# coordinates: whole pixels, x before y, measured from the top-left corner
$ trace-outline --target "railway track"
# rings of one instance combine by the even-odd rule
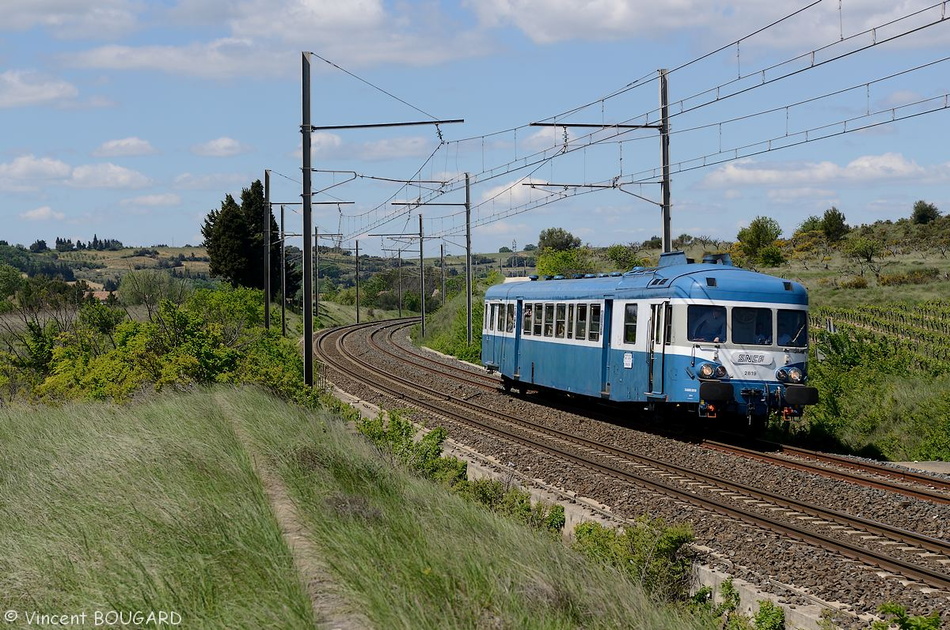
[[[758,489],[597,441],[531,421],[525,417],[490,410],[464,399],[447,394],[446,387],[423,387],[411,378],[396,375],[381,367],[380,355],[406,363],[405,352],[412,354],[408,361],[414,368],[448,377],[482,391],[499,389],[498,380],[441,362],[433,366],[432,358],[416,350],[390,350],[401,330],[412,320],[375,325],[365,341],[356,342],[357,351],[346,350],[352,339],[367,335],[363,327],[350,327],[322,335],[317,341],[320,355],[329,366],[347,378],[358,379],[381,394],[453,422],[468,425],[478,431],[546,453],[550,457],[580,466],[610,479],[642,487],[694,506],[826,549],[882,571],[945,593],[950,592],[950,545],[945,540],[789,498],[777,493]]]
[[[907,469],[903,470],[874,463],[775,443],[764,443],[753,449],[711,440],[703,440],[704,447],[810,473],[942,504],[950,504],[950,481]],[[406,322],[398,321],[375,329],[371,336],[371,342],[376,350],[396,360],[407,362],[424,370],[467,385],[493,391],[500,387],[500,379],[451,361],[435,362],[432,353],[421,350],[413,345],[399,343],[398,336],[416,320]],[[609,415],[583,409],[583,413],[610,421],[615,419]],[[399,347],[399,352],[389,350],[393,346]],[[572,406],[571,411],[577,412],[578,408]],[[779,455],[786,455],[795,458],[791,459]],[[384,336],[386,342],[379,342]]]
[[[950,504],[950,482],[933,476],[908,470],[904,471],[870,462],[863,462],[839,456],[815,452],[780,444],[769,444],[762,447],[774,449],[775,452],[746,448],[730,444],[707,440],[702,443],[707,448],[767,462],[774,465],[801,470],[820,475],[940,504]],[[790,455],[805,459],[805,461],[789,459],[780,455]],[[836,468],[829,468],[821,464],[832,464]]]

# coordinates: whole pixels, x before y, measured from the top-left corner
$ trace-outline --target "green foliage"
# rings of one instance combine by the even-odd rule
[[[759,261],[765,266],[770,267],[775,267],[784,265],[787,261],[783,251],[779,246],[773,244],[765,247],[760,250],[758,256]]]
[[[863,276],[851,276],[840,279],[840,288],[851,289],[866,289],[869,285],[867,278]]]
[[[338,290],[333,297],[334,302],[341,305],[347,305],[351,306],[356,304],[356,292],[355,287],[349,287],[347,288]]]
[[[442,449],[447,434],[444,429],[438,428],[428,432],[416,440],[416,430],[412,422],[404,417],[403,412],[393,411],[384,416],[382,412],[374,418],[360,418],[356,423],[357,430],[366,437],[383,452],[389,455],[393,461],[424,478],[440,481],[451,487],[465,478],[466,464],[456,458],[441,457]]]
[[[777,221],[769,217],[759,216],[752,220],[748,227],[741,229],[737,236],[743,253],[752,261],[757,261],[761,253],[766,247],[774,245],[781,234],[782,230]]]
[[[719,590],[720,601],[717,605],[712,599],[713,591],[708,587],[703,587],[691,598],[690,607],[713,620],[718,627],[724,630],[785,630],[785,614],[784,609],[769,600],[760,600],[758,610],[751,619],[745,615],[738,612],[740,601],[740,595],[734,584],[732,577],[721,582]]]
[[[149,389],[178,388],[216,383],[254,383],[284,398],[309,406],[317,405],[316,393],[304,385],[302,359],[295,342],[263,328],[262,293],[256,290],[227,288],[216,290],[202,289],[194,292],[184,305],[164,300],[152,311],[150,321],[124,321],[124,312],[98,303],[84,304],[74,326],[52,338],[46,332],[44,345],[37,344],[37,352],[44,348],[49,351],[48,376],[35,390],[35,395],[47,400],[98,399],[124,402]]]
[[[263,186],[260,180],[255,180],[249,188],[242,189],[241,202],[237,203],[230,194],[222,201],[220,209],[212,210],[206,217],[201,229],[210,261],[210,274],[219,277],[233,285],[263,289],[266,282],[266,233],[268,221],[271,237],[275,240],[278,233],[276,221],[265,203]],[[272,289],[271,299],[280,286],[280,256],[271,256],[270,271],[270,285]],[[288,294],[293,294],[293,287],[288,287]]]
[[[875,457],[898,460],[950,460],[950,368],[950,345],[944,330],[950,328],[939,306],[931,305],[917,311],[891,304],[850,309],[826,307],[814,310],[814,316],[819,322],[833,321],[837,332],[817,331],[813,332],[813,344],[821,359],[809,364],[809,382],[819,389],[819,403],[809,410],[797,435],[815,447],[849,451]]]
[[[884,603],[879,608],[879,612],[890,617],[889,621],[875,621],[872,625],[872,630],[886,630],[895,624],[900,630],[939,630],[941,627],[941,617],[940,612],[935,610],[929,616],[912,616],[908,614],[905,607],[894,603]]]
[[[581,243],[581,239],[575,236],[566,230],[558,227],[559,228],[550,228],[542,230],[539,236],[538,248],[542,250],[549,249],[557,251],[564,251],[574,249],[580,247]]]
[[[942,215],[935,205],[919,199],[914,205],[911,220],[915,225],[925,225],[934,222]]]
[[[650,519],[644,516],[637,519],[635,523],[621,532],[590,521],[579,525],[574,530],[575,537],[574,548],[586,556],[611,565],[642,583],[644,587],[657,597],[670,600],[686,600],[691,564],[686,545],[694,539],[688,525],[667,526],[663,519]]]
[[[493,271],[473,288],[472,313],[472,343],[467,342],[467,310],[464,292],[453,295],[442,310],[428,317],[426,345],[436,350],[468,362],[479,363],[481,358],[481,335],[484,313],[484,303],[482,299],[485,287],[501,282],[504,278],[498,273]]]
[[[785,630],[785,612],[783,608],[775,604],[769,600],[759,601],[759,607],[753,618],[753,623],[756,630]]]
[[[884,274],[878,275],[878,284],[881,286],[890,286],[912,284],[924,284],[936,280],[939,276],[939,269],[932,267],[917,269],[904,273]]]
[[[545,248],[538,254],[536,267],[539,274],[544,275],[558,275],[571,276],[577,274],[595,273],[596,268],[591,251],[587,248],[579,248],[560,250],[549,248]]]
[[[883,244],[878,240],[861,236],[848,239],[845,245],[845,251],[848,255],[868,263],[873,262],[874,259],[882,255],[884,248]]]
[[[529,493],[497,480],[482,478],[481,479],[461,481],[455,488],[462,497],[475,502],[498,514],[511,518],[532,528],[550,533],[559,537],[566,522],[564,509],[562,505],[537,502],[532,504]]]
[[[8,298],[14,296],[23,283],[21,272],[16,268],[7,264],[0,263],[0,300],[6,302]]]
[[[805,234],[811,232],[818,232],[823,231],[823,227],[822,218],[815,215],[809,215],[799,226],[796,230],[795,234]]]
[[[846,236],[850,230],[849,226],[847,225],[845,215],[834,206],[825,211],[821,221],[820,228],[829,243],[836,243]]]
[[[186,300],[191,291],[190,285],[183,279],[174,277],[165,271],[155,269],[134,270],[124,275],[120,282],[118,292],[119,301],[126,306],[144,305],[149,316],[156,312],[159,304],[165,299],[176,304],[181,304]]]
[[[426,479],[434,480],[452,489],[463,497],[481,504],[495,512],[518,521],[533,528],[559,534],[565,524],[564,507],[539,502],[532,504],[529,493],[505,485],[500,482],[486,479],[471,481],[467,480],[466,463],[456,458],[442,456],[442,450],[447,434],[443,428],[437,428],[419,436],[415,426],[398,411],[392,411],[387,414],[380,413],[375,418],[361,417],[355,421],[358,432],[365,436],[382,452],[390,456],[393,462]]]
[[[631,245],[624,245],[616,244],[608,247],[605,253],[608,259],[615,265],[617,269],[626,271],[639,266],[645,266],[647,261],[639,255],[639,249]]]

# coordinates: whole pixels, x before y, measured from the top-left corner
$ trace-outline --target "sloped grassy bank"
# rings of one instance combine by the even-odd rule
[[[0,603],[5,610],[73,615],[101,611],[176,612],[187,628],[304,628],[317,626],[308,595],[254,465],[276,475],[286,489],[310,540],[350,605],[377,628],[689,628],[702,626],[688,616],[654,605],[639,588],[613,570],[588,563],[549,536],[526,529],[400,470],[330,414],[309,412],[252,388],[218,387],[168,395],[126,407],[97,403],[74,404],[60,408],[8,407],[0,409],[0,542]]]

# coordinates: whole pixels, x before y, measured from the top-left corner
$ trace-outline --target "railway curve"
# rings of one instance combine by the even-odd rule
[[[517,398],[501,394],[499,381],[474,368],[409,345],[404,330],[416,320],[398,320],[330,330],[315,341],[329,380],[347,391],[388,408],[414,406],[417,421],[447,426],[452,438],[555,486],[595,499],[626,519],[649,513],[692,522],[699,546],[713,550],[706,559],[741,577],[770,586],[773,592],[787,586],[789,601],[801,601],[803,592],[828,601],[848,601],[853,614],[868,614],[884,601],[895,601],[922,615],[933,607],[950,608],[950,532],[945,530],[950,514],[946,505],[903,496],[895,500],[888,491],[827,478],[801,483],[797,479],[810,473],[754,463],[743,454],[712,453],[698,445],[681,443],[530,402],[531,395]],[[880,522],[865,513],[878,504],[896,503],[901,509],[885,508],[889,516]],[[830,488],[817,493],[819,504],[788,495],[819,486]],[[843,494],[855,494],[852,501],[840,501]],[[711,457],[722,458],[716,466],[708,466]],[[895,516],[902,511],[912,513],[908,519]]]

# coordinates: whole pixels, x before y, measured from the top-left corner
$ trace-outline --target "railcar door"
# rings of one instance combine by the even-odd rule
[[[610,398],[610,367],[609,363],[610,359],[612,321],[613,299],[606,299],[602,310],[603,314],[603,325],[601,331],[602,346],[601,365],[601,398]]]
[[[515,307],[515,314],[513,324],[514,339],[513,352],[511,359],[512,365],[512,370],[511,374],[514,379],[520,379],[520,356],[524,317],[524,304],[522,299],[517,299]]]
[[[486,302],[484,310],[484,319],[482,345],[483,363],[490,366],[492,370],[500,368],[501,362],[500,350],[503,346],[498,339],[496,335],[501,334],[498,329],[499,311],[503,312],[503,305],[497,302]]]
[[[648,396],[654,397],[663,396],[665,389],[664,375],[665,371],[665,353],[666,347],[669,342],[669,325],[671,314],[670,304],[667,300],[663,302],[651,304],[651,311],[649,349],[648,357],[649,389]]]

